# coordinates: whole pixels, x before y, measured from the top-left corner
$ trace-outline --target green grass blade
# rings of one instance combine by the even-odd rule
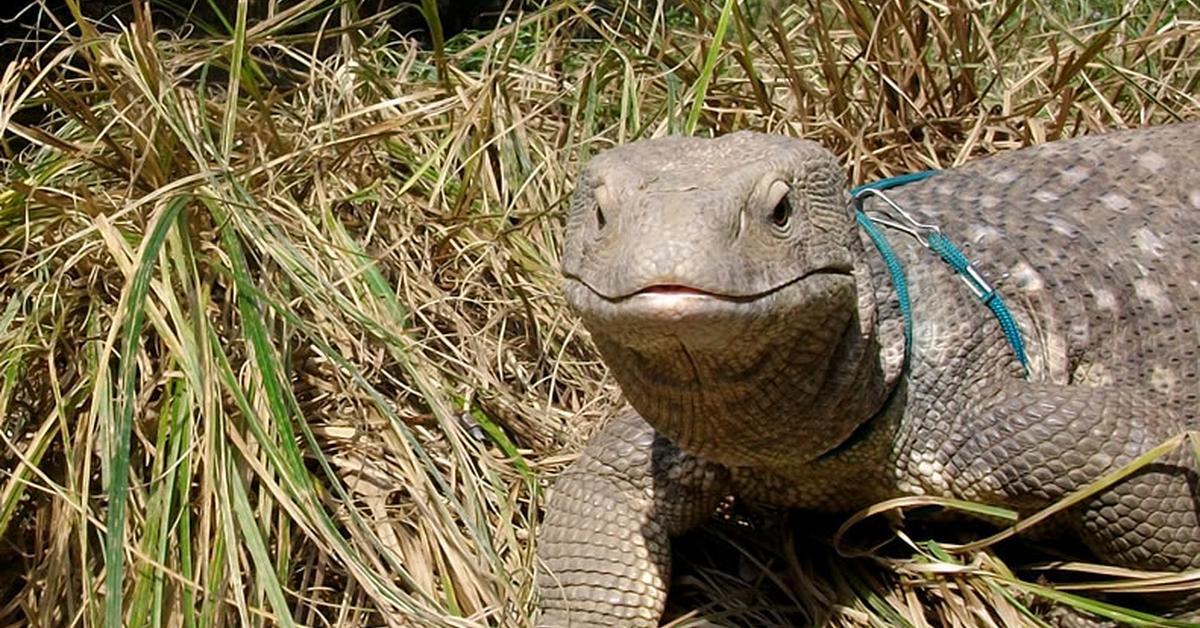
[[[703,108],[710,84],[714,77],[717,61],[720,57],[722,50],[721,46],[729,25],[737,0],[725,0],[724,4],[710,42],[703,67],[697,81],[691,107],[684,128],[684,135],[693,135],[695,131]]]
[[[238,470],[230,462],[225,471],[230,479],[229,485],[233,501],[233,511],[255,567],[257,584],[266,591],[267,597],[275,614],[272,620],[283,626],[290,627],[296,626],[273,563],[259,528],[259,523],[246,495],[246,490],[239,478]]]
[[[111,426],[113,442],[109,455],[110,483],[107,491],[109,503],[105,543],[106,589],[104,623],[110,628],[120,628],[123,624],[124,550],[124,531],[129,484],[130,460],[130,439],[137,396],[137,360],[145,311],[145,305],[151,277],[155,269],[159,252],[178,216],[190,201],[189,197],[181,196],[168,200],[142,242],[139,261],[122,306],[124,325],[122,353],[119,362],[119,423]]]

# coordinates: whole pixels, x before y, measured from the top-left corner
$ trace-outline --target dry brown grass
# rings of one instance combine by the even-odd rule
[[[722,7],[686,0],[674,8],[562,1],[429,52],[346,6],[307,0],[252,25],[231,15],[232,33],[183,38],[155,29],[143,13],[126,29],[77,23],[30,48],[0,77],[0,129],[6,161],[0,211],[0,624],[47,626],[109,624],[525,625],[531,609],[532,536],[545,479],[567,461],[619,398],[583,331],[562,305],[556,270],[561,209],[580,161],[611,144],[688,128],[692,111],[698,134],[757,128],[811,137],[843,155],[855,181],[955,163],[983,154],[1072,135],[1200,117],[1200,12],[1194,3],[1109,3],[862,2],[735,4],[710,74],[703,70]],[[819,532],[801,538],[750,513],[738,513],[684,541],[674,609],[726,625],[1019,625],[1036,622],[1023,607],[1036,597],[989,551],[956,558],[916,541],[907,555],[849,560],[836,555]],[[35,123],[19,115],[42,108]]]

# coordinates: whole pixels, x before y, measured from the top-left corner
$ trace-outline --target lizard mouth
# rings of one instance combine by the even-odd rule
[[[638,300],[679,301],[712,300],[736,303],[748,303],[764,298],[809,279],[819,276],[852,276],[851,267],[831,266],[816,269],[799,275],[792,279],[764,289],[742,293],[728,293],[715,291],[682,282],[672,282],[654,283],[615,295],[601,290],[578,276],[568,274],[564,277],[569,281],[579,284],[597,297],[612,304],[619,304]]]
[[[645,294],[670,296],[671,295],[691,295],[718,298],[722,298],[722,295],[701,289],[681,284],[655,284],[637,291],[633,295]]]
[[[770,343],[763,331],[780,320],[814,309],[821,310],[835,306],[825,302],[832,298],[840,302],[854,292],[854,274],[849,268],[826,266],[764,289],[738,294],[730,294],[671,279],[646,282],[610,297],[577,276],[566,275],[564,289],[568,303],[594,335],[625,350],[653,352],[663,350],[662,343],[671,343],[672,352],[681,344],[696,355],[719,353],[735,343],[749,353],[770,349]]]
[[[853,272],[848,268],[830,266],[813,270],[781,283],[762,289],[731,294],[672,280],[646,283],[610,296],[577,276],[567,275],[565,288],[569,304],[587,318],[608,321],[604,325],[632,326],[648,332],[652,329],[678,330],[683,324],[695,333],[703,333],[703,329],[720,330],[732,321],[744,321],[757,318],[777,307],[792,309],[810,300],[801,294],[808,291],[803,288],[810,280],[845,281],[848,277],[852,282]],[[773,306],[768,303],[783,299],[779,305]],[[796,291],[796,296],[784,296]]]

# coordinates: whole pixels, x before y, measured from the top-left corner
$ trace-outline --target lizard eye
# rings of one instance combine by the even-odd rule
[[[789,200],[790,187],[784,180],[774,180],[767,191],[767,206],[772,208],[768,216],[771,223],[779,230],[785,230],[788,226],[793,213],[793,207]]]
[[[607,222],[604,212],[601,206],[598,203],[595,208],[595,214],[596,224],[598,229],[602,229],[606,226]]]
[[[792,207],[786,195],[774,206],[770,214],[770,220],[776,227],[783,228],[787,226],[793,213]]]

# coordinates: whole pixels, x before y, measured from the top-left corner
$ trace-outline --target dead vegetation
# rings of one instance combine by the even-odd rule
[[[526,625],[531,611],[532,543],[544,478],[560,468],[619,398],[581,328],[562,306],[556,271],[561,208],[580,161],[612,144],[670,132],[705,134],[752,128],[806,136],[843,155],[854,181],[963,162],[974,156],[1069,136],[1200,117],[1200,10],[1194,2],[762,2],[555,2],[538,11],[512,11],[494,32],[469,32],[426,50],[345,2],[270,3],[262,22],[229,14],[227,28],[181,35],[159,30],[140,7],[126,26],[77,21],[38,32],[0,78],[0,140],[5,158],[0,217],[0,619],[2,625]],[[900,537],[909,550],[850,560],[830,549],[827,533],[801,537],[737,512],[685,541],[674,607],[721,625],[1022,626],[1066,593],[1017,576],[989,549],[956,556],[935,543]]]

